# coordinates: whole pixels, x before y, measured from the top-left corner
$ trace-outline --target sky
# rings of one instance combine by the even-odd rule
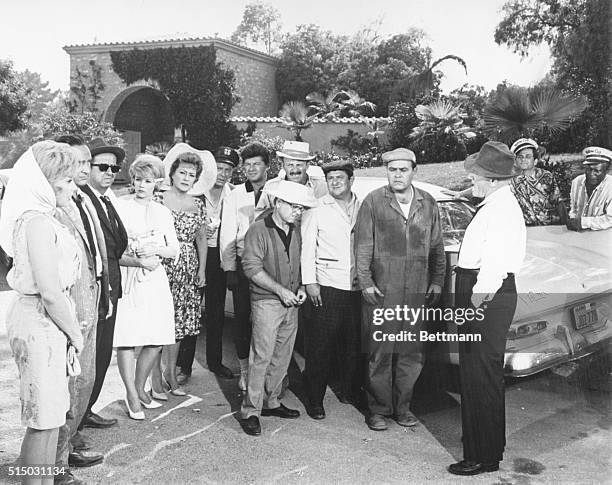
[[[16,69],[38,72],[52,89],[69,89],[69,56],[61,47],[68,45],[141,40],[212,36],[229,37],[241,21],[244,7],[250,0],[2,0],[0,12],[0,59],[11,59]],[[442,87],[445,92],[468,83],[491,89],[503,81],[525,86],[533,85],[543,78],[550,68],[550,57],[546,46],[533,48],[528,57],[523,59],[506,47],[496,45],[493,37],[496,25],[502,18],[501,8],[506,0],[265,0],[280,11],[284,31],[293,31],[297,25],[313,23],[339,34],[351,34],[363,27],[376,23],[382,36],[386,37],[407,31],[410,27],[418,27],[426,32],[428,45],[433,49],[433,59],[449,54],[460,56],[467,62],[468,74],[455,62],[447,61],[439,66],[444,75]]]

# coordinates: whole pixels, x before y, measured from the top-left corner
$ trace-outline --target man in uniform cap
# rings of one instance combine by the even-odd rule
[[[202,197],[206,207],[206,216],[208,244],[206,264],[205,311],[206,341],[206,357],[209,370],[221,378],[230,379],[234,377],[232,371],[222,363],[222,341],[224,322],[224,312],[226,292],[226,279],[221,264],[218,235],[222,217],[222,205],[225,198],[230,194],[234,187],[230,182],[234,168],[239,164],[239,154],[233,149],[222,146],[216,151],[215,156],[217,167],[217,178],[212,188],[205,191]]]
[[[567,226],[570,230],[578,231],[586,229],[595,230],[604,230],[612,227],[612,177],[608,173],[612,159],[612,151],[599,147],[588,147],[583,150],[585,173],[575,178],[572,182],[570,197],[571,204]]]
[[[412,181],[416,168],[416,158],[413,152],[403,147],[383,154],[382,160],[386,165],[389,184],[373,191],[365,197],[358,214],[355,230],[355,250],[357,275],[364,302],[365,344],[369,355],[366,382],[367,405],[370,411],[365,421],[372,430],[387,430],[386,417],[393,415],[400,426],[414,426],[418,422],[410,410],[413,388],[423,366],[423,342],[397,342],[380,340],[380,333],[417,332],[422,322],[406,321],[396,317],[381,323],[373,317],[386,309],[394,309],[397,305],[419,308],[423,305],[435,303],[440,296],[445,274],[445,255],[438,206],[430,194],[413,186]]]
[[[246,232],[242,264],[244,273],[250,282],[251,315],[253,325],[248,367],[247,389],[241,408],[241,425],[246,434],[261,435],[259,416],[274,416],[282,418],[296,418],[300,416],[299,411],[285,407],[279,400],[284,378],[289,365],[297,332],[297,318],[298,308],[306,299],[306,293],[301,282],[300,256],[301,250],[301,237],[299,229],[295,231],[295,223],[299,221],[304,210],[317,205],[311,189],[295,182],[281,181],[271,193],[274,198],[274,210],[266,216],[255,221]]]

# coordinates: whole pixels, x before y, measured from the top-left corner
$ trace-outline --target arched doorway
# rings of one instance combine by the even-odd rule
[[[126,143],[126,158],[127,162],[118,176],[119,180],[128,179],[128,169],[136,154],[144,152],[147,145],[161,141],[172,142],[174,137],[174,118],[169,101],[159,90],[146,86],[134,86],[124,90],[116,96],[105,113],[105,121],[112,123],[115,128],[123,132]]]

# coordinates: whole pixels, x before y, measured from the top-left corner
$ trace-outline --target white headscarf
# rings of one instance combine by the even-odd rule
[[[6,188],[0,213],[0,245],[9,256],[14,257],[13,238],[13,232],[16,221],[24,212],[32,210],[47,213],[52,212],[56,207],[56,198],[52,187],[38,165],[31,148],[29,148],[19,159],[16,163]]]

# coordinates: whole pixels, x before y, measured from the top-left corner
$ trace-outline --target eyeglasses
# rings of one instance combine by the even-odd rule
[[[304,212],[307,208],[303,206],[298,204],[294,204],[284,201],[283,201],[286,205],[290,206],[292,210],[302,212]]]
[[[121,169],[122,168],[118,165],[114,165],[102,163],[103,164],[91,164],[92,167],[98,167],[98,169],[102,172],[107,172],[109,168],[110,168],[113,174],[114,174],[118,173]]]

